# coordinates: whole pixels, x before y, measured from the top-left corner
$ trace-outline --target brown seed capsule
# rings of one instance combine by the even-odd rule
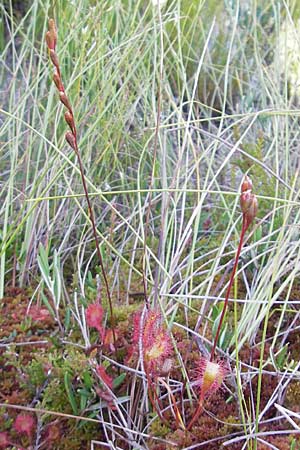
[[[54,49],[50,49],[50,57],[52,62],[57,69],[59,67],[59,63],[57,55]]]
[[[72,149],[76,150],[76,142],[75,137],[72,132],[68,132],[65,134],[65,138],[68,143],[71,147]]]
[[[45,37],[47,46],[49,49],[53,49],[54,51],[54,44],[55,46],[54,41],[52,35],[48,30]]]
[[[58,90],[63,92],[63,87],[61,79],[57,71],[57,69],[55,69],[55,71],[53,75],[53,80]]]
[[[251,202],[247,211],[245,214],[248,225],[250,225],[250,224],[256,216],[258,208],[258,202],[256,197],[253,193],[252,195]]]
[[[245,191],[249,190],[251,191],[253,186],[252,183],[251,179],[246,175],[245,174],[244,180],[243,180],[241,188],[241,192],[245,192]]]
[[[49,23],[48,21],[49,27],[49,33],[50,33],[53,44],[53,48],[52,46],[51,48],[55,49],[57,40],[57,32],[54,20],[53,19],[49,19]]]
[[[246,214],[251,205],[252,201],[253,194],[249,191],[246,191],[242,193],[240,197],[240,204],[243,214]]]
[[[74,120],[73,115],[69,112],[71,111],[66,111],[64,115],[65,119],[65,120],[69,126],[72,132],[74,132],[75,124],[74,125]]]
[[[61,102],[66,106],[68,110],[72,113],[72,109],[69,101],[64,91],[59,91],[59,97]]]
[[[246,227],[248,227],[256,216],[258,207],[257,197],[252,193],[252,187],[253,187],[251,179],[246,175],[245,176],[241,186],[240,205],[243,213],[243,217],[245,221]]]

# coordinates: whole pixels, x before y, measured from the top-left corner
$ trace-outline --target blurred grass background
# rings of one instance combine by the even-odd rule
[[[239,226],[236,222],[237,191],[243,172],[250,171],[257,194],[268,198],[260,201],[257,242],[253,242],[254,278],[261,277],[263,268],[278,246],[276,240],[285,215],[290,214],[293,222],[295,214],[291,201],[296,200],[297,186],[295,175],[298,165],[298,121],[297,96],[291,88],[289,65],[282,65],[282,54],[288,62],[288,46],[285,54],[282,31],[287,24],[295,31],[299,13],[298,3],[218,1],[163,1],[160,8],[149,1],[82,1],[75,3],[69,1],[17,3],[5,2],[1,9],[1,172],[1,294],[5,284],[13,276],[16,283],[22,285],[33,279],[40,280],[36,262],[39,245],[45,246],[50,258],[56,248],[62,260],[63,279],[83,269],[95,269],[90,256],[93,248],[76,161],[64,142],[65,125],[53,85],[44,40],[48,17],[55,16],[59,34],[58,52],[68,93],[73,103],[80,134],[80,146],[96,213],[108,270],[113,288],[130,291],[132,274],[135,284],[140,284],[145,215],[151,195],[151,230],[147,244],[147,277],[151,285],[163,287],[162,294],[178,289],[180,294],[197,291],[198,295],[208,295],[215,275],[222,270],[221,259],[232,251],[232,232]],[[158,103],[160,103],[158,149],[154,151]],[[259,255],[268,246],[268,255]]]

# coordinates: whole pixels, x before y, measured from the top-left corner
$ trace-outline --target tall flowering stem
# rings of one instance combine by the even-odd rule
[[[243,216],[242,219],[242,226],[238,248],[236,254],[233,268],[231,274],[225,297],[224,305],[219,322],[213,345],[210,356],[211,363],[214,359],[215,351],[228,304],[229,297],[230,293],[233,283],[238,264],[239,258],[243,244],[245,234],[256,215],[258,206],[257,198],[252,192],[252,183],[249,177],[245,175],[241,188],[240,203]]]
[[[66,141],[74,151],[77,157],[83,187],[88,207],[89,215],[92,226],[93,235],[97,254],[103,277],[108,299],[110,311],[113,337],[115,350],[116,349],[116,345],[115,322],[113,310],[112,299],[100,249],[99,241],[96,228],[94,215],[89,196],[86,181],[83,164],[82,161],[78,146],[77,135],[77,130],[72,107],[66,93],[62,79],[58,56],[55,50],[57,41],[57,32],[55,23],[53,19],[49,19],[49,29],[46,34],[46,43],[49,50],[50,58],[54,66],[53,80],[58,91],[60,101],[65,106],[67,110],[65,113],[64,118],[70,129],[65,136]]]
[[[230,292],[236,272],[239,258],[243,244],[245,234],[256,215],[258,206],[256,197],[252,192],[252,183],[249,177],[245,176],[241,186],[240,203],[243,216],[242,219],[242,226],[238,248],[235,257],[234,265],[231,274],[225,297],[224,305],[222,311],[214,341],[210,356],[210,358],[200,358],[195,385],[200,389],[198,405],[190,421],[187,426],[187,430],[190,430],[199,417],[203,409],[203,403],[205,398],[215,392],[219,389],[227,372],[223,362],[219,361],[215,361],[215,351],[224,319],[228,303]]]

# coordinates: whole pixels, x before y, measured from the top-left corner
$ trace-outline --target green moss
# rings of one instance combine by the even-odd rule
[[[73,412],[69,402],[63,381],[58,378],[53,378],[46,387],[43,393],[43,398],[41,402],[42,408],[58,412],[62,412],[66,414],[73,414]]]
[[[42,385],[45,382],[46,378],[45,367],[41,361],[33,360],[32,361],[32,362],[27,365],[26,369],[26,373],[27,373],[29,377],[29,381],[33,386],[38,387]]]
[[[168,434],[170,432],[170,428],[168,427],[164,424],[158,419],[153,421],[149,429],[151,435],[158,437],[165,438]]]
[[[285,402],[285,406],[293,408],[295,405],[299,405],[300,403],[300,382],[298,381],[292,381],[289,385],[286,392]]]

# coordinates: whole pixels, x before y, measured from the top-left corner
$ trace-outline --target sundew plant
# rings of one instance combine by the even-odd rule
[[[173,449],[292,450],[300,449],[299,232],[299,113],[300,9],[297,1],[189,0],[104,0],[5,2],[0,5],[0,199],[0,449],[116,449],[169,450]]]

